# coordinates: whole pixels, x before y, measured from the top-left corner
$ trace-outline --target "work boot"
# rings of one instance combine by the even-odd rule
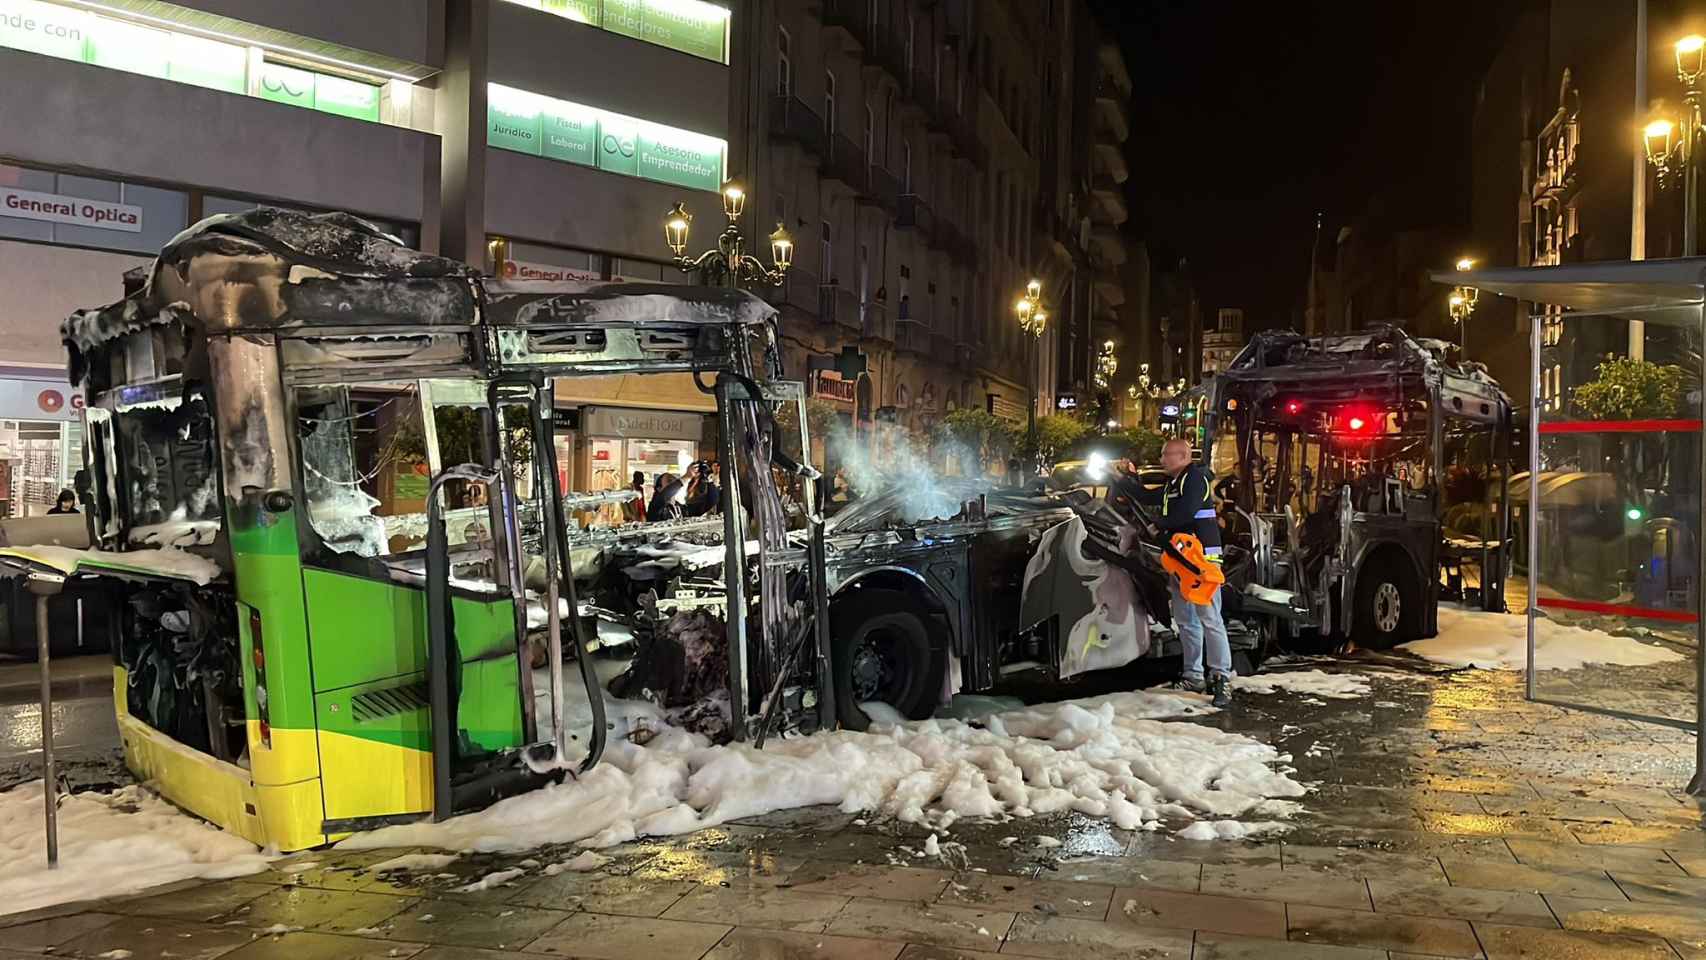
[[[1196,693],[1203,693],[1206,689],[1205,680],[1201,677],[1182,676],[1169,685],[1169,690]]]
[[[1216,674],[1210,679],[1208,688],[1212,698],[1212,705],[1218,708],[1225,708],[1231,706],[1232,698],[1229,679],[1226,675]]]

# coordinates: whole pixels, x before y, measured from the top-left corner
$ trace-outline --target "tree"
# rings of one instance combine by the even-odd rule
[[[1664,419],[1678,416],[1684,392],[1684,372],[1681,367],[1630,359],[1618,358],[1599,363],[1595,380],[1574,389],[1572,396],[1573,404],[1590,420]]]
[[[980,408],[966,407],[947,413],[936,425],[935,432],[937,441],[955,448],[948,453],[974,460],[980,469],[992,459],[1003,459],[1013,452],[1022,438],[1023,426],[995,416]]]
[[[1080,418],[1059,414],[1053,414],[1038,418],[1036,422],[1036,444],[1033,450],[1028,443],[1021,442],[1020,449],[1027,456],[1050,462],[1065,458],[1068,453],[1080,445],[1083,440],[1092,434],[1091,426]]]

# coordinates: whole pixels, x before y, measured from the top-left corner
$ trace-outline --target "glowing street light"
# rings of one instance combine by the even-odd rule
[[[1674,54],[1678,80],[1685,86],[1683,116],[1674,120],[1655,109],[1655,114],[1643,129],[1642,134],[1647,159],[1655,169],[1658,185],[1662,191],[1667,185],[1673,161],[1681,165],[1684,183],[1684,221],[1683,256],[1692,256],[1698,254],[1698,224],[1697,205],[1699,177],[1696,160],[1698,142],[1702,129],[1700,80],[1706,71],[1706,37],[1692,33],[1674,42]]]
[[[722,187],[723,210],[727,223],[717,240],[717,245],[692,257],[686,252],[693,216],[680,201],[665,214],[664,225],[666,242],[679,269],[686,273],[699,274],[702,283],[738,288],[743,284],[775,287],[782,284],[792,263],[794,248],[793,240],[781,222],[768,237],[771,248],[771,266],[766,266],[756,257],[745,253],[745,239],[740,230],[739,221],[744,212],[747,195],[746,187],[738,181],[730,180]]]
[[[1029,354],[1029,397],[1027,427],[1027,445],[1033,457],[1041,455],[1036,449],[1037,439],[1036,412],[1038,387],[1038,356],[1040,339],[1047,329],[1048,314],[1042,305],[1042,286],[1039,280],[1033,278],[1027,284],[1024,292],[1015,303],[1015,312],[1021,331],[1027,335]]]

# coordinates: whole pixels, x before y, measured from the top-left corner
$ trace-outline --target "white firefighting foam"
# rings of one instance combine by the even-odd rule
[[[163,884],[192,878],[223,879],[265,871],[270,859],[245,840],[186,815],[142,788],[133,785],[110,793],[81,793],[62,798],[58,808],[59,866],[51,871],[46,864],[42,782],[37,780],[0,793],[0,914],[16,913],[60,903],[120,896]]]
[[[960,818],[1038,815],[1070,811],[1105,817],[1122,829],[1154,829],[1158,821],[1212,820],[1216,837],[1263,831],[1297,811],[1306,787],[1288,776],[1275,749],[1247,737],[1188,722],[1164,722],[1158,718],[1211,712],[1200,699],[1140,691],[1045,705],[988,716],[981,726],[941,719],[772,741],[761,751],[744,744],[712,746],[702,737],[668,726],[656,712],[628,701],[611,707],[616,728],[602,762],[584,776],[499,802],[482,811],[444,821],[390,827],[352,837],[340,846],[354,848],[426,846],[452,850],[514,852],[558,842],[598,849],[640,837],[683,834],[744,817],[816,804],[832,804],[844,811],[881,814],[943,831]],[[625,739],[636,728],[651,734],[643,746]],[[1241,830],[1234,822],[1245,817],[1262,822]]]
[[[1400,648],[1431,661],[1458,667],[1522,671],[1527,665],[1527,628],[1524,616],[1473,611],[1454,606],[1440,605],[1438,613],[1438,636],[1406,644]],[[1549,619],[1537,620],[1536,643],[1536,668],[1543,670],[1572,670],[1591,664],[1637,666],[1679,661],[1686,658],[1678,652],[1632,638],[1574,626]]]

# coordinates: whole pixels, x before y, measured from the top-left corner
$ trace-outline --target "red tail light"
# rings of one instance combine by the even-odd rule
[[[270,713],[266,683],[262,619],[258,610],[251,609],[249,615],[249,626],[252,650],[252,660],[254,668],[254,699],[256,706],[259,736],[262,746],[271,747]]]

